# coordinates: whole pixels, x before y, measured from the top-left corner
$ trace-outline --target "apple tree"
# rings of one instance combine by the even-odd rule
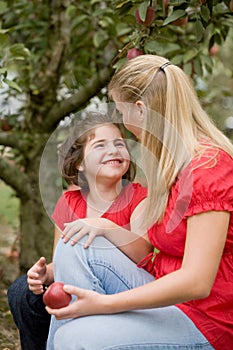
[[[0,101],[1,105],[0,126],[0,179],[13,188],[20,202],[20,269],[23,273],[42,255],[51,258],[53,226],[42,203],[39,182],[39,168],[44,148],[51,135],[61,123],[89,104],[90,100],[95,96],[104,101],[107,84],[115,70],[119,68],[125,61],[139,54],[150,53],[164,56],[180,66],[194,78],[211,73],[216,55],[213,48],[221,46],[227,38],[232,22],[232,1],[198,0],[161,0],[153,1],[119,0],[2,0],[0,4],[1,25],[0,30]],[[50,173],[50,185],[47,189],[49,196],[56,198],[53,190],[56,186],[56,179]]]

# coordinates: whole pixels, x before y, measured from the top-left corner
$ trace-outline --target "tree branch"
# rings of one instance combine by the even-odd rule
[[[19,197],[25,197],[25,196],[29,198],[31,194],[31,192],[29,184],[27,177],[24,173],[20,172],[18,168],[5,160],[1,156],[0,158],[0,177],[5,183],[13,188],[16,192]]]
[[[84,107],[93,96],[97,95],[100,90],[105,86],[110,79],[113,72],[112,68],[108,67],[103,69],[89,80],[86,85],[81,88],[77,93],[73,95],[69,98],[58,103],[49,111],[47,120],[44,120],[43,125],[43,129],[48,131],[49,130],[53,130],[54,126],[61,120],[66,116],[73,112],[77,112],[82,107]]]
[[[20,142],[12,133],[4,132],[0,132],[0,143],[1,145],[19,149],[20,147]]]

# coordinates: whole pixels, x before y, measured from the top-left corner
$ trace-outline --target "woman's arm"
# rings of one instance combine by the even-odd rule
[[[71,244],[74,245],[83,237],[87,235],[87,239],[84,247],[88,248],[96,236],[103,235],[116,246],[133,261],[137,263],[153,250],[153,247],[150,243],[147,236],[146,230],[142,228],[142,221],[146,198],[134,209],[130,219],[130,231],[105,218],[96,217],[94,218],[79,219],[67,224],[62,236],[65,243],[67,243],[71,238]]]
[[[185,247],[185,252],[182,265],[180,269],[145,285],[131,290],[111,295],[104,295],[71,286],[64,286],[66,291],[77,296],[79,299],[67,307],[59,310],[54,310],[48,309],[48,312],[53,314],[58,318],[76,317],[94,314],[108,314],[121,312],[130,310],[161,307],[178,304],[186,301],[204,298],[208,296],[210,292],[216,276],[226,239],[230,216],[228,212],[214,211],[198,214],[188,219],[186,244]]]

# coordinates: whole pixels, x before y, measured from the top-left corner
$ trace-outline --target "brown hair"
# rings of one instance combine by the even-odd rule
[[[61,173],[65,181],[70,185],[74,184],[85,190],[89,189],[88,183],[84,173],[78,170],[78,168],[84,160],[84,152],[85,146],[88,140],[92,137],[94,137],[95,131],[96,128],[105,124],[111,124],[117,127],[120,131],[122,137],[125,138],[125,128],[120,120],[117,122],[113,121],[113,117],[111,115],[94,112],[87,112],[84,118],[80,118],[75,124],[72,130],[67,138],[59,148],[59,158],[58,160]],[[134,180],[136,173],[136,167],[135,163],[131,159],[130,163],[129,168],[122,178],[132,182]],[[126,145],[128,150],[127,143]]]

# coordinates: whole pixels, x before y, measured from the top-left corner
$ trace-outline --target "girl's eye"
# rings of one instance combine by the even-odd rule
[[[117,142],[116,145],[116,147],[125,147],[125,146],[124,142]]]
[[[125,147],[125,143],[122,141],[120,141],[116,143],[115,146],[118,147]]]

